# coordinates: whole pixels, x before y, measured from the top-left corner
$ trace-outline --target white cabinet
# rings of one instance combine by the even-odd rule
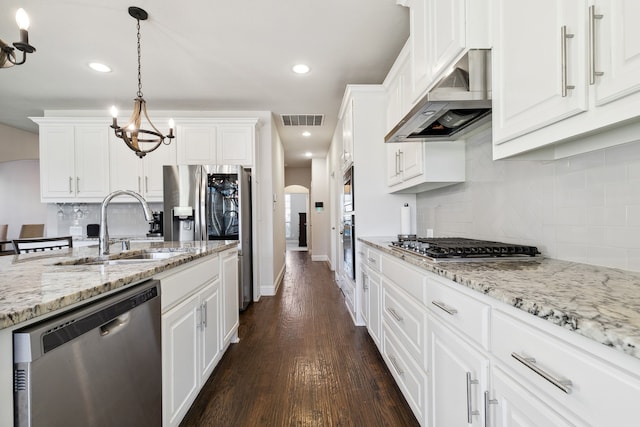
[[[353,164],[354,140],[354,128],[353,105],[353,101],[351,98],[346,104],[342,118],[342,165],[343,171]]]
[[[225,348],[229,343],[238,341],[237,332],[239,324],[239,308],[238,259],[237,249],[231,249],[220,254],[220,268],[222,280],[222,302],[223,306],[222,313],[222,344]]]
[[[483,426],[484,413],[483,396],[488,387],[489,373],[489,358],[434,317],[429,317],[429,361],[431,406],[429,412],[432,426]]]
[[[71,119],[57,120],[39,118],[34,120],[40,125],[40,167],[41,201],[46,203],[75,201],[80,200],[87,202],[100,201],[109,193],[109,180],[108,125],[88,123],[82,124],[73,124]]]
[[[381,297],[382,293],[381,286],[381,280],[379,274],[363,263],[361,267],[363,293],[362,314],[362,318],[372,339],[378,348],[381,349]]]
[[[465,178],[465,141],[439,141],[436,142],[387,144],[387,177],[388,193],[416,193],[464,182]]]
[[[120,140],[114,135],[110,135],[110,141],[109,145],[110,157],[109,167],[110,171],[110,191],[126,189],[134,191],[142,195],[148,202],[161,202],[163,198],[163,165],[176,165],[176,141],[174,140],[168,145],[163,144],[154,151],[148,154],[141,159]],[[115,198],[116,201],[127,202],[125,198]]]
[[[177,123],[177,137],[178,145],[177,160],[178,164],[218,164],[239,165],[251,167],[253,163],[257,119],[220,119],[182,120]]]
[[[387,102],[386,133],[390,132],[410,110],[412,105],[411,88],[410,47],[410,40],[408,40],[404,46],[386,77],[383,83],[387,94]]]
[[[417,101],[439,78],[446,69],[469,48],[490,48],[489,23],[488,16],[489,2],[485,0],[480,1],[466,0],[409,0],[408,4],[410,8],[410,32],[412,84],[412,102]]]
[[[637,23],[640,18],[640,4],[632,0],[581,0],[574,2],[557,2],[545,0],[534,5],[503,0],[496,0],[494,11],[493,85],[493,130],[495,159],[519,155],[543,159],[560,158],[632,141],[640,128],[637,106],[640,101],[640,84],[636,76],[640,73],[640,34]]]

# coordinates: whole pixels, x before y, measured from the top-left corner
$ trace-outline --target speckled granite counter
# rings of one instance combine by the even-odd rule
[[[199,258],[237,246],[237,241],[187,242],[153,242],[137,243],[132,240],[130,252],[140,251],[144,249],[180,248],[179,255],[171,258],[155,260],[151,262],[111,265],[56,265],[99,255],[96,247],[84,247],[19,255],[13,255],[0,257],[0,329],[6,328],[89,299],[112,290],[126,286],[154,276],[164,271],[192,261]],[[112,249],[118,245],[112,245],[111,253],[117,257],[118,250]]]
[[[640,359],[640,273],[596,266],[543,258],[525,261],[457,262],[433,262],[389,247],[390,238],[358,238],[363,242],[417,266],[570,330]]]

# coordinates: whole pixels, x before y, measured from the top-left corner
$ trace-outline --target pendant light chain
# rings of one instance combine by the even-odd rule
[[[140,98],[144,97],[143,96],[142,90],[141,75],[141,44],[140,25],[140,21],[141,20],[137,19],[137,46],[138,68],[138,89],[137,96]]]

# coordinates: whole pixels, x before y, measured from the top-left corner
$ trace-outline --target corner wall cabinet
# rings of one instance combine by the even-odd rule
[[[221,119],[186,119],[177,121],[177,137],[178,143],[177,164],[218,164],[239,165],[250,167],[254,164],[254,149],[256,138],[256,131],[257,119],[219,118]]]
[[[507,427],[519,425],[570,426],[631,426],[636,424],[635,409],[640,398],[640,361],[494,299],[363,243],[362,253],[372,253],[382,286],[382,306],[381,354],[418,420],[424,426],[464,425],[484,427]],[[372,271],[372,265],[363,261],[365,271]],[[373,321],[370,302],[368,320]]]
[[[32,118],[39,126],[40,166],[41,201],[45,203],[81,201],[86,202],[100,202],[109,192],[109,177],[108,126],[96,120],[89,120],[79,121],[74,119],[48,118]]]
[[[232,269],[237,272],[237,264],[229,260],[237,260],[237,249],[231,249],[190,264],[188,268],[161,277],[162,309],[163,420],[163,426],[178,426],[231,342],[237,342],[237,322],[225,323],[227,319],[238,316],[239,302],[237,298],[228,298],[224,295],[234,294],[230,289],[237,289],[237,273],[228,273]]]
[[[161,202],[163,198],[163,165],[176,165],[176,141],[172,140],[171,144],[162,144],[158,148],[141,159],[111,132],[109,138],[109,148],[110,190],[128,189],[139,193],[149,202]],[[115,201],[132,202],[125,198],[116,198]]]
[[[559,158],[631,141],[631,131],[640,129],[640,113],[636,107],[640,101],[640,39],[636,25],[640,18],[640,3],[630,0],[581,0],[573,2],[559,2],[544,0],[535,4],[496,0],[494,10],[493,87],[493,131],[495,159],[526,154],[534,158]],[[620,125],[629,126],[630,122],[634,126],[625,130]],[[614,127],[614,132],[601,133]]]

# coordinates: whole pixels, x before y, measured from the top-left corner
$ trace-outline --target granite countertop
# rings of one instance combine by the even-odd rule
[[[96,247],[83,247],[0,257],[0,329],[7,328],[67,307],[102,294],[152,277],[164,271],[192,261],[199,258],[237,246],[238,241],[180,242],[139,242],[131,241],[130,251],[122,252],[117,244],[111,245],[111,257],[117,257],[145,250],[175,250],[179,255],[169,258],[155,260],[151,262],[137,262],[128,264],[106,265],[75,265],[72,263],[99,256]]]
[[[401,258],[410,263],[560,326],[640,359],[640,273],[590,265],[544,258],[523,261],[453,262],[435,262],[390,248],[389,243],[393,238],[358,238],[363,242],[391,255]]]

